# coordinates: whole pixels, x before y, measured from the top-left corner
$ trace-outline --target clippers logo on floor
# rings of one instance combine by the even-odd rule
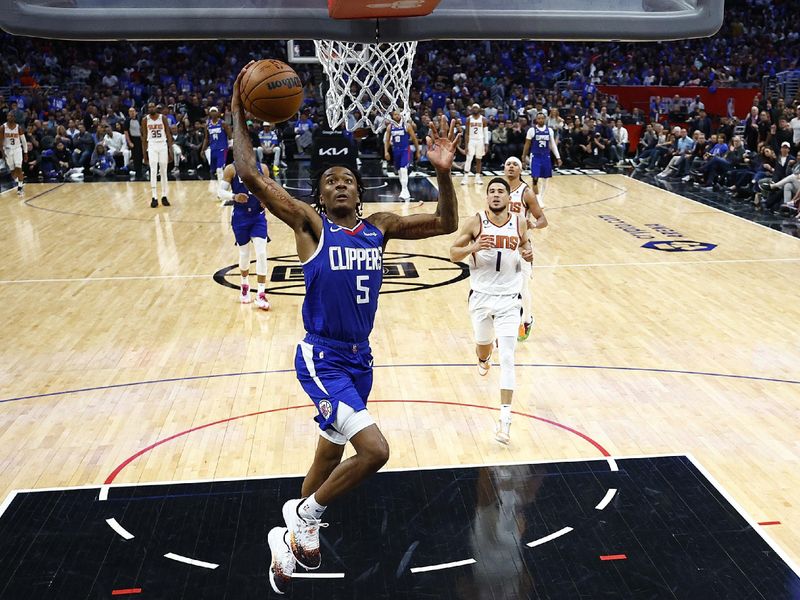
[[[686,236],[675,229],[659,223],[650,223],[640,226],[629,223],[613,215],[604,214],[598,216],[603,221],[639,240],[650,240],[643,244],[641,248],[669,252],[685,252],[710,251],[718,246],[715,244],[684,239]],[[657,237],[671,238],[664,241],[657,241]]]
[[[382,294],[410,292],[449,285],[468,278],[470,269],[463,263],[453,263],[447,258],[431,255],[390,252],[380,253],[378,248],[371,254],[349,254],[338,247],[330,257],[332,268],[339,269],[355,268],[356,264],[376,271],[379,267],[383,272]],[[269,264],[270,273],[268,293],[278,295],[305,296],[305,286],[303,269],[296,255],[270,257]],[[240,290],[238,265],[231,265],[217,271],[213,277],[218,284]],[[498,240],[496,247],[513,249],[519,242],[518,236],[508,236],[509,239]]]

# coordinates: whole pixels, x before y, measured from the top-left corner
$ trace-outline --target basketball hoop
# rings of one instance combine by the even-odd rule
[[[336,128],[343,125],[349,132],[362,127],[369,127],[376,131],[381,128],[384,122],[394,111],[399,111],[404,122],[410,118],[409,94],[411,83],[411,70],[417,46],[417,41],[394,43],[367,43],[315,40],[316,52],[330,85],[326,94],[326,111],[330,128]],[[381,118],[378,122],[368,115],[374,108]]]

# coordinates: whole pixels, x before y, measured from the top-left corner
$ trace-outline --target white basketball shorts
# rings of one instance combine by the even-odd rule
[[[499,337],[510,336],[517,337],[521,318],[521,300],[519,295],[491,295],[479,292],[472,291],[469,300],[469,311],[473,327],[475,343],[482,345],[487,345],[494,342],[495,336]]]

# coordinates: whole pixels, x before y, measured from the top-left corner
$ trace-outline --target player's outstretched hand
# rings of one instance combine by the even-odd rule
[[[455,120],[451,120],[448,129],[445,123],[444,119],[442,119],[441,131],[437,131],[437,125],[432,126],[426,139],[428,147],[428,158],[433,167],[438,171],[448,171],[451,169],[456,150],[461,133],[455,134]]]

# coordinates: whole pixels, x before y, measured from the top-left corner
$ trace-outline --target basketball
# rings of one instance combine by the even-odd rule
[[[288,65],[282,61],[271,59],[265,59],[256,62],[248,67],[240,83],[240,94],[244,109],[258,119],[275,123],[286,121],[296,114],[303,101],[303,85],[297,73]]]

